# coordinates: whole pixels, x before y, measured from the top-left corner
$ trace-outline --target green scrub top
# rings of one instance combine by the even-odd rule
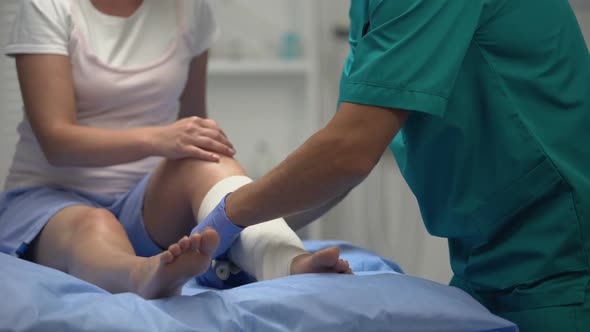
[[[426,227],[431,234],[448,238],[454,276],[451,284],[461,287],[494,311],[510,311],[583,303],[590,274],[590,57],[574,13],[567,0],[352,0],[350,51],[342,76],[340,101],[412,111],[406,123],[391,145],[403,175],[417,198]]]

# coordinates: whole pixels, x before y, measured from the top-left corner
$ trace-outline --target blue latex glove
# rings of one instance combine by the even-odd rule
[[[243,228],[237,226],[230,221],[225,212],[225,201],[229,193],[221,201],[211,213],[191,231],[191,235],[195,233],[202,233],[208,226],[216,230],[220,238],[220,244],[218,248],[214,253],[212,257],[213,260],[207,272],[201,275],[196,277],[196,282],[203,286],[221,289],[225,289],[234,287],[252,282],[254,279],[244,272],[240,270],[227,260],[226,253],[238,237]]]
[[[219,234],[220,242],[218,249],[213,253],[212,259],[216,259],[227,251],[235,241],[244,228],[235,225],[227,216],[225,212],[225,203],[226,199],[229,194],[227,194],[216,207],[212,210],[210,214],[191,231],[191,236],[195,233],[201,233],[208,227],[212,228]]]

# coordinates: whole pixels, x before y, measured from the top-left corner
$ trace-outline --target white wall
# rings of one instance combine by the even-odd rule
[[[288,72],[267,72],[263,69],[258,72],[254,70],[248,73],[230,72],[219,74],[214,71],[209,75],[209,114],[220,123],[236,147],[238,159],[251,174],[257,175],[268,170],[283,159],[306,139],[316,128],[309,128],[316,123],[314,114],[310,113],[309,104],[310,91],[309,85],[316,75],[309,70],[313,67],[314,54],[317,50],[311,48],[310,40],[303,40],[304,56],[300,61],[304,67],[302,71]],[[316,22],[310,22],[308,17],[297,15],[297,19],[292,19],[293,13],[303,13],[303,0],[295,3],[288,0],[223,0],[215,3],[216,15],[222,34],[220,39],[213,47],[211,53],[211,63],[234,58],[239,54],[239,64],[246,66],[252,62],[264,65],[280,60],[278,56],[279,41],[283,33],[290,29],[295,29],[305,38],[305,29]],[[261,157],[259,147],[261,142],[268,147],[269,159],[264,166],[258,162]]]
[[[304,126],[304,118],[298,114],[298,104],[304,97],[304,78],[299,76],[295,77],[278,75],[260,76],[256,75],[236,76],[221,76],[210,76],[209,103],[210,116],[218,121],[236,147],[238,160],[243,164],[250,173],[260,173],[259,167],[267,168],[271,165],[258,165],[259,154],[256,147],[259,142],[265,142],[269,148],[274,165],[282,160],[303,141],[304,137],[299,134],[298,129]]]
[[[590,0],[570,0],[570,2],[574,8],[583,32],[586,41],[590,49]]]
[[[0,55],[0,188],[3,188],[5,176],[10,166],[10,161],[14,152],[14,148],[17,139],[16,132],[16,125],[22,117],[22,113],[20,109],[22,103],[16,77],[16,73],[13,59]],[[13,15],[5,15],[8,13],[14,13],[18,0],[0,0],[0,51],[8,39]]]

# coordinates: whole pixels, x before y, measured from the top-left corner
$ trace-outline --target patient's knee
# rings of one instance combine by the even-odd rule
[[[178,176],[200,177],[204,177],[208,179],[215,179],[220,180],[227,177],[237,175],[244,175],[246,174],[244,170],[241,166],[234,158],[222,157],[218,163],[193,159],[188,158],[166,162],[166,167],[173,169]]]
[[[123,230],[122,226],[114,215],[110,211],[103,209],[93,208],[82,214],[75,222],[74,232],[77,234],[86,234],[90,232],[95,233],[108,233],[117,232]]]

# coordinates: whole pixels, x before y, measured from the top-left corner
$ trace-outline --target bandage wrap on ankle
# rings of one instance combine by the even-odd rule
[[[229,249],[228,256],[241,269],[259,280],[267,280],[286,276],[290,274],[291,261],[297,256],[306,252],[301,241],[294,231],[289,227],[283,219],[276,219],[246,228],[240,233],[238,238]],[[212,210],[219,207],[218,202],[228,194],[253,181],[249,178],[244,176],[234,176],[225,179],[213,186],[203,200],[198,213],[198,221],[204,220]]]
[[[229,253],[229,258],[238,266],[253,276],[260,281],[273,279],[290,275],[290,269],[292,260],[296,257],[306,252],[300,239],[295,233],[287,224],[283,218],[270,221],[246,228],[235,242],[230,248]]]

